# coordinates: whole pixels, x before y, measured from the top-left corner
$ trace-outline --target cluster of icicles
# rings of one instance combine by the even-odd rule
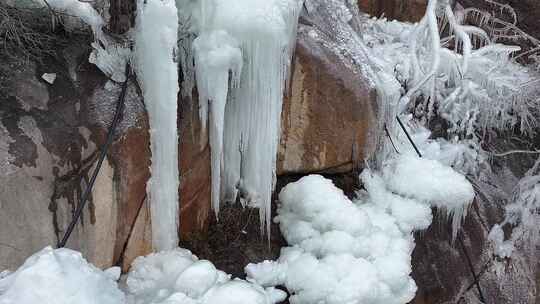
[[[220,202],[235,202],[239,197],[242,204],[258,208],[261,222],[261,229],[269,234],[271,197],[275,183],[275,164],[279,140],[282,99],[290,64],[298,17],[302,4],[302,0],[228,0],[174,1],[170,0],[145,2],[141,0],[139,4],[136,37],[136,61],[148,110],[151,129],[152,167],[152,177],[148,191],[151,203],[153,239],[155,250],[173,249],[178,243],[177,231],[178,223],[178,199],[177,142],[176,123],[178,83],[177,64],[173,54],[186,51],[181,56],[184,75],[195,75],[199,97],[199,110],[204,136],[208,133],[211,148],[212,206],[218,216]],[[178,28],[179,24],[196,39],[180,42],[189,46],[187,50],[177,50]],[[185,56],[193,59],[195,65],[185,60]],[[181,23],[189,19],[189,26]]]
[[[218,215],[220,201],[234,202],[239,195],[241,204],[259,208],[261,228],[269,233],[271,197],[275,182],[275,164],[280,131],[280,119],[283,94],[290,62],[301,1],[295,0],[284,1],[250,0],[237,1],[205,0],[203,6],[201,32],[194,42],[196,77],[199,94],[200,115],[203,126],[208,121],[211,152],[212,184],[212,207]]]

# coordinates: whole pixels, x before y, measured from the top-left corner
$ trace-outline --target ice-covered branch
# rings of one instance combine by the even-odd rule
[[[439,51],[440,47],[440,38],[436,13],[438,0],[430,0],[426,9],[426,13],[415,30],[415,34],[411,45],[412,61],[414,76],[416,78],[422,77],[422,79],[402,97],[402,101],[400,103],[403,105],[408,104],[412,95],[416,92],[429,81],[435,77],[439,67],[440,61],[440,55]],[[424,32],[428,31],[428,38],[430,42],[430,46],[428,48],[431,54],[432,58],[430,70],[426,73],[422,73],[417,52],[417,40],[424,39]],[[431,97],[434,98],[433,94]]]

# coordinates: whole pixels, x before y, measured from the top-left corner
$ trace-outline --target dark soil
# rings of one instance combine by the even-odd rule
[[[286,244],[279,231],[279,226],[273,223],[271,229],[271,233],[269,243],[266,235],[262,235],[260,228],[258,209],[248,208],[243,208],[239,203],[233,204],[222,205],[219,215],[219,220],[212,216],[207,235],[203,236],[195,236],[188,241],[182,241],[179,246],[189,249],[200,258],[209,260],[213,262],[217,268],[231,274],[235,277],[244,278],[245,276],[243,268],[249,263],[253,263],[260,262],[267,259],[271,260],[275,259],[279,256],[280,248]]]
[[[217,268],[239,278],[245,278],[244,268],[247,264],[260,262],[264,260],[276,260],[279,256],[280,248],[287,245],[280,232],[278,224],[272,223],[269,243],[267,236],[261,233],[258,209],[243,208],[239,203],[235,204],[222,205],[219,215],[219,221],[212,217],[207,234],[194,236],[187,241],[181,241],[180,246],[189,249],[200,258],[212,261]],[[353,173],[325,175],[325,177],[332,179],[337,187],[342,188],[349,197],[353,196],[355,190],[359,189],[358,175]],[[300,179],[304,175],[279,176],[273,200],[272,217],[275,217],[278,203],[276,194],[287,184]]]

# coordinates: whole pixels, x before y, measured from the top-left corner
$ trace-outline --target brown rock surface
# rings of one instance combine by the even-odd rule
[[[150,213],[150,209],[146,198],[139,210],[134,224],[132,228],[123,253],[121,266],[123,271],[127,272],[131,264],[136,257],[146,255],[152,252],[152,235]]]
[[[116,234],[118,239],[115,245],[114,256],[116,261],[121,258],[128,236],[136,234],[133,230],[138,215],[146,198],[146,184],[150,175],[149,168],[150,163],[149,140],[149,134],[147,131],[147,122],[144,120],[145,127],[129,129],[112,147],[111,152],[111,156],[114,160],[115,167],[116,189],[116,199],[119,206],[118,214],[119,214]]]
[[[421,19],[425,12],[427,0],[358,0],[358,3],[360,10],[374,16],[379,17],[383,16],[391,20],[394,20],[416,22]]]
[[[179,193],[180,199],[180,235],[182,239],[190,239],[198,234],[206,231],[210,214],[211,199],[210,150],[207,137],[201,138],[201,128],[199,120],[197,95],[190,99],[185,97],[180,104],[179,125],[179,136],[180,140],[179,157],[180,183]]]
[[[375,115],[373,108],[377,94],[369,86],[363,76],[350,69],[335,52],[320,41],[309,36],[307,28],[302,24],[298,33],[296,51],[293,64],[290,89],[283,102],[281,143],[278,155],[277,170],[279,175],[319,172],[332,173],[344,173],[360,166],[372,148],[368,140],[368,134],[375,123]]]
[[[103,143],[115,109],[120,87],[111,83],[93,66],[87,63],[87,53],[83,47],[69,53],[58,47],[58,57],[70,55],[65,61],[48,58],[37,64],[6,59],[4,63],[10,65],[15,72],[2,87],[0,106],[0,151],[1,155],[0,190],[0,245],[0,269],[14,269],[31,254],[48,245],[54,246],[63,235],[82,193],[86,187],[97,157],[97,150]],[[145,197],[149,158],[147,122],[143,106],[134,86],[130,84],[122,121],[114,137],[114,143],[101,169],[80,221],[68,242],[67,247],[80,250],[87,259],[101,267],[108,267],[121,261],[123,251]],[[57,73],[57,80],[52,84],[48,84],[38,77],[45,71]]]

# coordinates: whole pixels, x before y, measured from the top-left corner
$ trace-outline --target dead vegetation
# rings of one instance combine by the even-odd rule
[[[51,25],[51,16],[47,8],[25,8],[13,7],[4,3],[0,2],[0,54],[17,60],[35,60],[39,61],[45,56],[54,54],[54,46],[62,41],[62,37],[53,33]]]
[[[9,5],[4,1],[0,1],[0,57],[6,57],[20,61],[24,61],[31,60],[36,62],[40,62],[45,58],[49,56],[55,56],[57,50],[67,45],[68,42],[73,42],[79,40],[87,40],[91,34],[90,30],[80,29],[66,31],[63,22],[65,18],[74,18],[64,13],[55,11],[44,1],[44,7],[22,7]]]

